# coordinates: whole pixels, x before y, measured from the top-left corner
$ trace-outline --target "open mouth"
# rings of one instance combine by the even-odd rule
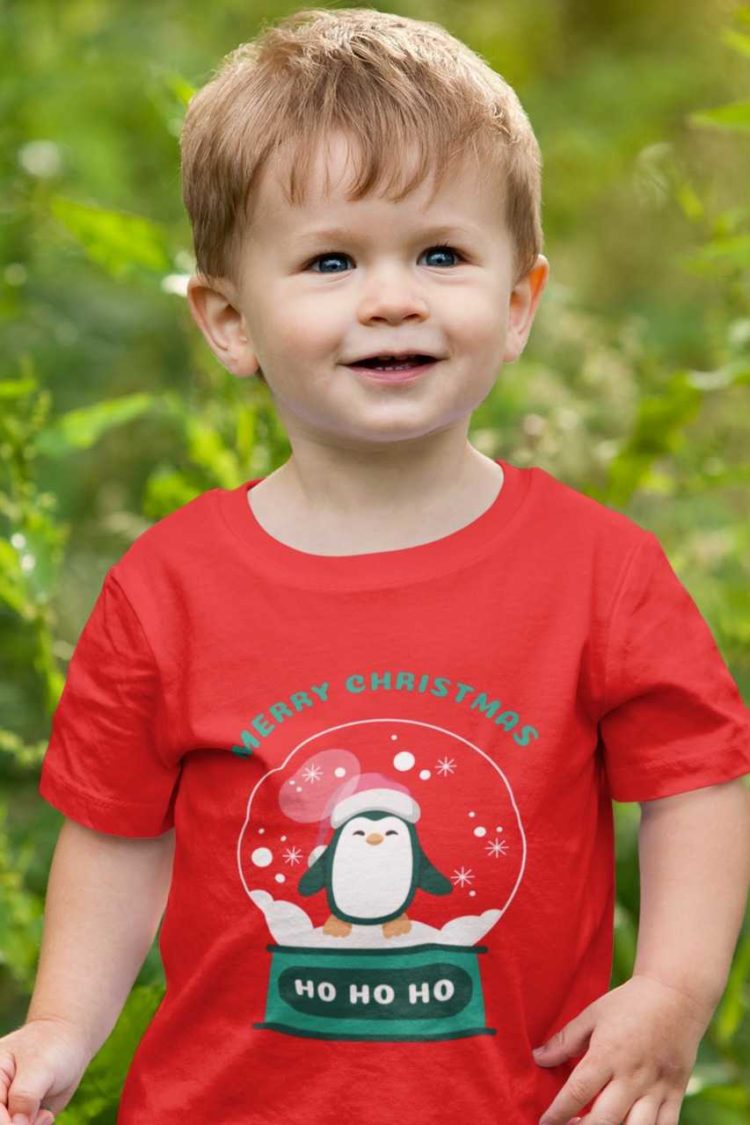
[[[434,356],[415,354],[395,357],[387,355],[375,356],[360,360],[350,366],[356,369],[362,368],[383,373],[389,373],[410,372],[418,368],[432,364],[437,361]]]

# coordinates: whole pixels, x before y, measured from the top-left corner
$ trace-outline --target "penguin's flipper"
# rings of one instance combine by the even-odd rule
[[[312,895],[322,889],[326,884],[326,865],[325,858],[326,854],[324,851],[305,873],[301,878],[298,884],[298,892],[304,896]]]
[[[418,886],[426,892],[436,895],[445,895],[453,891],[453,884],[433,866],[420,847]]]

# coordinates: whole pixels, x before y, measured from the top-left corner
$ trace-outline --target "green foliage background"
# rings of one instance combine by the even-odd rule
[[[290,453],[267,389],[256,380],[235,381],[214,359],[188,314],[183,287],[192,266],[190,229],[180,200],[178,135],[186,103],[227,51],[297,5],[249,0],[139,4],[123,0],[6,0],[0,6],[0,319],[0,660],[0,1035],[23,1023],[34,979],[50,860],[62,817],[36,794],[40,764],[68,659],[107,569],[148,524],[210,487],[231,487],[276,468]],[[544,223],[551,276],[524,356],[506,369],[473,420],[472,439],[483,452],[523,465],[536,464],[655,532],[708,622],[745,699],[750,698],[750,408],[749,222],[746,191],[750,159],[750,7],[721,0],[534,0],[417,0],[383,7],[443,24],[481,53],[519,92],[544,152]],[[744,927],[726,992],[702,1045],[680,1119],[688,1125],[740,1125],[750,1119],[750,928]],[[60,1120],[65,1125],[114,1123],[120,1087],[134,1050],[162,993],[163,975],[155,943],[120,1019]],[[616,805],[618,899],[613,987],[631,975],[638,918],[637,805]]]

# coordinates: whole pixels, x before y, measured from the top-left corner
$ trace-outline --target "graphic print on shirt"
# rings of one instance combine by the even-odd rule
[[[452,731],[413,720],[379,718],[341,724],[307,738],[289,754],[282,765],[268,771],[251,791],[237,850],[241,881],[250,900],[263,914],[271,941],[266,1009],[252,1026],[304,1037],[363,1040],[436,1040],[496,1033],[486,1026],[480,955],[502,952],[480,943],[500,921],[521,882],[525,863],[525,838],[518,810],[506,776],[488,754]]]

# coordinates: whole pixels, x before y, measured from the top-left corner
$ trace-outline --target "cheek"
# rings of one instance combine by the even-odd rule
[[[303,303],[288,307],[281,316],[275,316],[275,347],[288,354],[303,353],[311,357],[319,353],[325,353],[340,346],[342,328],[341,313],[331,301],[328,308]]]
[[[450,325],[453,333],[474,350],[486,346],[504,330],[507,319],[507,310],[504,306],[501,294],[481,287],[473,290],[456,294],[452,302],[448,304],[445,311],[446,323]]]

